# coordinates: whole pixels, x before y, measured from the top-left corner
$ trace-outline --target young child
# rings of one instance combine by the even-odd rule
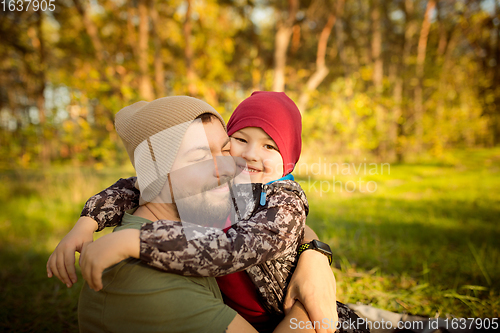
[[[283,301],[286,288],[297,262],[297,252],[304,235],[305,218],[308,212],[308,204],[303,191],[290,174],[299,158],[301,150],[301,115],[294,102],[283,93],[271,92],[256,92],[237,107],[227,125],[228,133],[231,138],[231,155],[236,158],[240,174],[236,179],[249,178],[251,182],[251,195],[246,191],[238,191],[238,183],[233,190],[236,212],[225,229],[213,231],[213,235],[182,241],[184,247],[179,251],[179,235],[183,233],[169,222],[161,220],[142,226],[140,236],[141,242],[140,259],[152,266],[169,272],[183,275],[216,276],[226,304],[233,308],[260,331],[271,331],[283,317]],[[118,224],[125,210],[138,206],[139,193],[134,187],[136,179],[123,179],[90,199],[86,204],[82,214],[95,220],[101,229]],[[353,316],[345,306],[337,302],[340,322]]]

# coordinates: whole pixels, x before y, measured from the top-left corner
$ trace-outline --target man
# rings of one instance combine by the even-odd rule
[[[226,218],[229,212],[229,192],[227,182],[234,175],[234,167],[230,160],[228,149],[229,141],[223,126],[223,121],[215,110],[205,103],[191,97],[168,97],[148,103],[137,103],[120,111],[116,117],[117,131],[124,143],[136,170],[142,199],[146,202],[131,215],[127,214],[118,230],[135,232],[144,222],[162,220],[181,221],[176,202],[183,202],[183,211],[201,211],[205,218],[213,224]],[[187,277],[161,272],[149,267],[138,260],[126,258],[120,263],[103,273],[104,290],[95,293],[86,283],[81,294],[79,304],[79,321],[81,331],[93,332],[110,330],[120,332],[156,331],[187,332],[221,332],[231,325],[246,325],[241,318],[235,319],[236,312],[223,304],[215,279],[202,277]],[[99,250],[99,242],[95,242],[84,249],[83,256],[90,252],[97,250],[96,256],[106,255]],[[212,156],[219,161],[217,168]]]

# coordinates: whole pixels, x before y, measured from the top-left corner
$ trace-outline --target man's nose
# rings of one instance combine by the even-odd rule
[[[234,160],[231,156],[214,156],[214,165],[215,167],[214,172],[214,176],[217,177],[219,185],[223,182],[227,182],[228,179],[234,178],[236,170],[236,166]]]

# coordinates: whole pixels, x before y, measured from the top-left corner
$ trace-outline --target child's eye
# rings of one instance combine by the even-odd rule
[[[275,147],[271,145],[267,144],[263,146],[265,147],[265,148],[270,150],[274,150],[278,151],[279,150]]]

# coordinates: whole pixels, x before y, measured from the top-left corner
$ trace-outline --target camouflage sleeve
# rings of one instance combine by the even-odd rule
[[[135,207],[139,205],[139,200],[140,192],[135,187],[136,177],[132,177],[125,179],[121,179],[111,186],[88,199],[82,211],[81,216],[89,217],[95,220],[98,224],[98,232],[106,227],[110,227],[118,225],[122,218],[125,211]]]
[[[254,265],[286,255],[296,250],[297,239],[302,237],[305,223],[307,209],[301,199],[294,194],[288,193],[277,196],[271,196],[263,209],[251,216],[246,220],[240,221],[231,227],[226,234],[222,229],[202,227],[196,225],[185,223],[161,220],[143,225],[140,233],[141,243],[140,256],[141,260],[156,268],[169,272],[189,276],[220,276],[244,270]],[[187,239],[186,234],[197,236]]]

